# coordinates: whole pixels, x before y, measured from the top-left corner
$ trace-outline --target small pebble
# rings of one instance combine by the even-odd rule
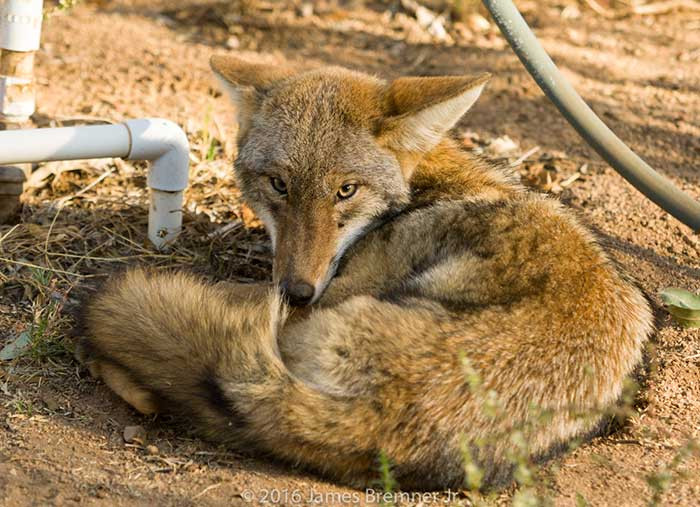
[[[479,33],[487,32],[491,27],[490,22],[484,17],[477,13],[473,13],[467,17],[467,24],[470,29],[474,32]]]
[[[146,431],[142,426],[138,425],[139,426],[125,426],[123,433],[123,438],[126,443],[130,443],[134,444],[143,445],[146,440]]]
[[[160,451],[157,446],[151,444],[147,446],[146,449],[147,454],[152,455],[156,455],[160,454]]]
[[[488,151],[498,156],[506,156],[514,153],[519,150],[519,144],[508,136],[504,134],[504,136],[499,137],[492,140],[488,147]]]
[[[305,2],[300,6],[299,10],[301,17],[305,17],[304,18],[312,16],[314,12],[314,8],[312,3],[310,2]]]
[[[41,399],[45,405],[48,410],[53,412],[60,408],[60,404],[59,403],[52,395],[48,394],[43,394],[41,398]]]

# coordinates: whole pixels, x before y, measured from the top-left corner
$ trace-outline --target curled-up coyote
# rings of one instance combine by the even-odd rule
[[[531,459],[543,458],[559,447],[593,432],[620,397],[624,382],[641,359],[643,345],[653,326],[646,298],[615,267],[587,229],[557,201],[525,190],[507,168],[473,157],[447,134],[479,96],[489,76],[405,77],[390,82],[337,67],[305,70],[251,63],[219,55],[211,60],[213,70],[235,101],[240,126],[235,174],[246,200],[262,220],[273,241],[275,289],[262,285],[207,284],[190,275],[134,269],[114,278],[86,305],[79,357],[120,396],[142,413],[170,412],[192,421],[202,436],[281,459],[358,487],[376,479],[380,454],[392,461],[394,477],[403,489],[438,489],[465,484],[465,455],[482,470],[484,487],[494,486],[510,475],[513,431],[522,432]]]

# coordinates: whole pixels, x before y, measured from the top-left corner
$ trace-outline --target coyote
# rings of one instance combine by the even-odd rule
[[[213,56],[211,66],[236,105],[238,152],[234,171],[245,200],[265,224],[274,251],[273,285],[210,284],[184,273],[158,273],[137,267],[111,279],[85,307],[78,354],[92,372],[141,413],[172,412],[191,422],[204,437],[294,464],[352,486],[362,488],[378,478],[378,458],[390,460],[393,477],[405,491],[461,487],[470,479],[464,459],[480,468],[480,487],[496,487],[511,477],[515,431],[524,438],[528,460],[544,459],[568,443],[594,433],[621,397],[623,384],[641,360],[643,344],[652,330],[652,315],[645,296],[614,265],[589,231],[559,201],[525,189],[510,169],[466,153],[448,133],[480,95],[490,76],[404,77],[389,81],[338,67],[299,70],[291,66],[253,63],[229,56]]]

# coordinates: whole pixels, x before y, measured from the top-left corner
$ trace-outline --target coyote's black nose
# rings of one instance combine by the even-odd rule
[[[309,304],[313,297],[315,290],[312,285],[304,281],[295,281],[283,280],[280,284],[281,291],[287,298],[290,304],[297,306],[303,306]]]

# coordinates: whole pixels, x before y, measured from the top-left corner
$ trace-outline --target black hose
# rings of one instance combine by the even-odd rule
[[[688,226],[696,232],[700,231],[700,203],[681,191],[669,180],[655,171],[628,147],[601,121],[560,72],[543,48],[511,0],[483,0],[483,4],[490,12],[509,44],[540,87],[575,129],[596,151],[605,160],[637,189],[663,209]]]

